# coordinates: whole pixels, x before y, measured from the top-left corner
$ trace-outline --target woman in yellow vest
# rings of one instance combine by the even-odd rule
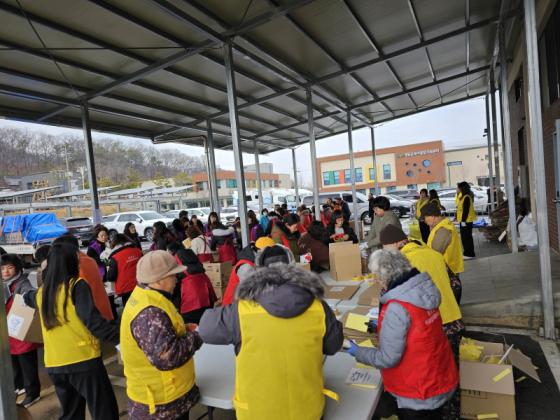
[[[420,198],[416,201],[415,208],[415,216],[419,223],[419,227],[421,235],[422,240],[425,244],[427,242],[430,230],[429,226],[425,223],[421,215],[421,211],[424,206],[429,203],[428,190],[424,188],[420,192]]]
[[[470,189],[470,185],[466,182],[462,182],[457,185],[458,193],[457,210],[456,219],[460,226],[460,234],[463,247],[463,254],[466,259],[474,258],[475,256],[473,237],[472,235],[473,223],[476,219],[476,215],[474,207],[474,195]]]
[[[446,217],[442,216],[439,206],[435,203],[430,203],[422,209],[423,217],[431,229],[427,244],[429,247],[443,255],[447,267],[452,289],[458,303],[460,303],[462,288],[459,276],[464,270],[464,263],[460,239],[454,224]]]
[[[68,243],[57,243],[52,246],[47,259],[47,267],[43,274],[43,284],[38,290],[27,293],[24,298],[29,306],[37,308],[40,315],[44,346],[44,363],[60,402],[62,411],[59,420],[84,420],[86,403],[93,420],[119,419],[119,411],[113,389],[101,357],[100,341],[107,341],[117,345],[119,338],[118,326],[113,322],[106,321],[95,307],[91,291],[87,282],[78,276],[79,270],[78,248]]]
[[[234,401],[237,420],[319,420],[323,414],[324,404],[324,395],[333,395],[324,389],[322,367],[324,354],[331,355],[340,350],[343,341],[342,326],[329,307],[322,299],[324,292],[323,282],[317,274],[287,264],[292,257],[284,246],[265,247],[257,254],[256,261],[258,267],[253,275],[241,282],[237,290],[238,300],[231,305],[206,311],[201,320],[199,330],[204,342],[212,344],[234,344],[236,355],[236,375]]]
[[[140,259],[137,265],[137,286],[133,291],[122,314],[121,327],[121,354],[124,365],[124,372],[127,379],[128,415],[130,419],[188,419],[189,410],[195,405],[200,396],[195,380],[193,354],[203,345],[198,333],[187,330],[182,317],[172,303],[172,295],[176,282],[176,275],[185,271],[186,267],[178,264],[172,255],[164,251],[152,251]]]

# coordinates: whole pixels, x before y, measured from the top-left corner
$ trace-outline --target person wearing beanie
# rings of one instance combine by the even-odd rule
[[[332,355],[341,349],[343,340],[342,325],[323,299],[325,285],[320,277],[316,274],[285,263],[289,258],[289,250],[279,245],[262,249],[257,257],[258,267],[250,277],[241,282],[237,290],[237,301],[230,305],[206,311],[198,328],[204,343],[226,345],[233,344],[236,355],[236,375],[234,399],[236,418],[240,420],[263,419],[271,420],[294,419],[320,419],[325,405],[322,367],[324,355]]]
[[[101,342],[107,342],[114,345],[119,343],[119,328],[115,322],[104,319],[96,307],[93,294],[88,282],[79,276],[79,249],[71,243],[56,240],[51,247],[47,260],[47,267],[43,276],[43,285],[37,290],[28,291],[24,296],[25,305],[36,308],[41,320],[41,327],[44,344],[44,364],[53,385],[61,407],[60,420],[85,419],[86,404],[93,420],[118,420],[119,411],[115,395],[101,356]]]
[[[9,346],[14,376],[14,388],[17,395],[26,394],[25,398],[21,405],[28,407],[40,399],[40,384],[38,372],[38,358],[37,349],[42,346],[38,344],[19,340],[9,336]],[[6,254],[1,257],[0,268],[4,293],[4,301],[6,314],[8,314],[13,304],[15,295],[22,295],[33,288],[27,276],[23,271],[23,264],[20,258],[14,254]]]
[[[266,247],[258,252],[255,257],[255,263],[256,267],[267,267],[281,265],[294,265],[296,261],[291,251],[288,247],[281,245],[275,245],[273,246]]]
[[[462,293],[462,286],[459,276],[464,270],[464,263],[461,242],[458,234],[453,223],[446,217],[442,216],[440,206],[435,202],[431,202],[422,208],[422,216],[431,229],[428,239],[427,246],[443,255],[444,260],[446,264],[453,292],[459,305]]]
[[[198,324],[204,311],[210,308],[213,308],[217,298],[216,294],[202,264],[196,254],[190,249],[181,249],[174,255],[177,263],[186,267],[185,271],[177,275],[181,285],[181,297],[180,312],[185,323],[189,323]]]
[[[408,239],[403,231],[391,225],[383,229],[380,235],[383,249],[390,250],[399,250],[408,260],[412,266],[422,273],[427,273],[441,294],[441,301],[439,305],[439,310],[442,320],[442,326],[453,352],[458,369],[459,367],[459,345],[465,328],[459,306],[455,298],[443,256],[419,241]],[[458,392],[443,408],[444,412],[454,413],[456,414],[444,418],[456,418],[460,413],[460,396]]]
[[[179,264],[169,252],[157,250],[144,255],[137,264],[137,275],[138,285],[134,290],[122,314],[121,329],[121,354],[124,365],[124,372],[127,379],[128,413],[129,418],[140,419],[179,419],[188,418],[189,411],[201,397],[195,382],[193,355],[202,346],[202,341],[197,332],[188,330],[181,316],[171,301],[172,294],[176,283],[176,275],[184,272],[188,268]]]
[[[255,262],[256,255],[258,251],[270,246],[276,246],[275,242],[270,237],[262,236],[254,244],[250,244],[239,252],[239,259],[232,269],[225,292],[222,298],[222,307],[231,304],[235,299],[235,292],[240,282],[242,282],[254,272]]]
[[[372,203],[374,212],[374,217],[367,238],[368,238],[367,247],[370,254],[376,250],[381,248],[381,245],[379,235],[383,228],[388,225],[393,225],[399,228],[402,227],[399,219],[394,212],[390,210],[390,202],[388,198],[383,196],[379,196],[374,198]]]

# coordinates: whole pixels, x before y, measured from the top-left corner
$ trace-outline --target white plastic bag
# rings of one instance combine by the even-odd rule
[[[536,228],[536,224],[533,220],[531,212],[518,224],[519,240],[520,245],[524,245],[528,248],[534,248],[538,246],[538,238]]]

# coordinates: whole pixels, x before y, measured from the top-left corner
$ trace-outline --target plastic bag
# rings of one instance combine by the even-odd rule
[[[518,226],[519,238],[519,244],[524,245],[529,248],[536,248],[538,245],[538,238],[536,228],[536,224],[533,220],[531,212],[526,216],[525,216]]]

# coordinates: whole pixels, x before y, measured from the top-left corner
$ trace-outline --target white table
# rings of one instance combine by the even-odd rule
[[[328,420],[369,420],[378,404],[382,389],[380,371],[375,371],[378,378],[378,389],[369,389],[350,386],[345,384],[345,380],[355,363],[355,359],[347,354],[341,352],[327,358],[323,369],[325,381],[325,387],[337,393],[340,398],[340,403],[336,402],[327,397],[323,419]],[[196,353],[194,358],[195,362],[196,382],[200,390],[201,398],[199,402],[209,408],[208,417],[212,419],[214,407],[229,410],[234,409],[232,401],[235,384],[235,355],[233,345],[223,346],[204,344]]]

